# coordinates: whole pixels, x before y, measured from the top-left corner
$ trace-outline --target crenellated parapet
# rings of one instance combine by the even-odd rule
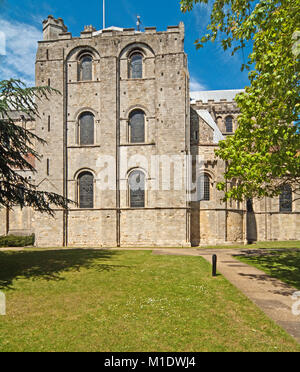
[[[123,28],[112,26],[98,31],[91,25],[84,26],[84,30],[80,33],[80,38],[92,38],[98,36],[105,36],[103,37],[120,35],[120,33],[124,36],[128,36],[142,34],[151,34],[170,33],[168,34],[177,33],[181,33],[184,39],[184,34],[185,30],[183,22],[180,22],[180,24],[176,26],[168,26],[166,31],[161,32],[157,31],[156,27],[145,27],[144,32],[138,31],[134,28]],[[68,29],[64,22],[62,18],[56,18],[51,15],[49,15],[46,20],[43,21],[43,41],[54,41],[62,39],[73,39],[72,34],[68,32]],[[73,38],[77,40],[77,37]]]
[[[43,40],[47,41],[50,40],[55,40],[59,39],[61,35],[68,32],[68,28],[66,27],[62,18],[58,18],[56,19],[51,15],[49,15],[47,19],[43,21]]]

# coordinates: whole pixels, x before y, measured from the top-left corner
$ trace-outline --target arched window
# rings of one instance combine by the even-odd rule
[[[129,78],[135,79],[142,78],[143,76],[143,56],[139,53],[136,52],[131,55],[129,63]]]
[[[93,208],[94,202],[94,178],[92,173],[88,172],[82,172],[78,177],[78,198],[79,208]]]
[[[92,66],[93,60],[91,56],[89,55],[85,55],[80,59],[79,72],[79,80],[82,81],[88,81],[92,80]]]
[[[197,184],[197,200],[200,201],[209,201],[210,199],[210,178],[207,174],[203,174],[199,176]]]
[[[226,127],[226,132],[228,133],[232,133],[233,131],[233,118],[230,116],[226,117],[225,125]]]
[[[79,119],[79,144],[82,145],[93,145],[94,143],[94,116],[92,113],[88,112],[83,112],[85,113],[82,113]]]
[[[131,208],[144,208],[145,206],[145,176],[143,172],[139,170],[132,171],[128,179],[129,193],[130,202],[129,203]]]
[[[292,212],[292,190],[291,186],[287,185],[286,185],[282,187],[282,191],[279,197],[280,211],[281,212]]]
[[[17,201],[21,208],[23,208],[25,204],[25,188],[23,184],[17,184],[16,189],[16,191]]]
[[[134,110],[130,115],[129,120],[130,138],[130,142],[133,143],[144,143],[145,141],[145,113],[141,110]]]

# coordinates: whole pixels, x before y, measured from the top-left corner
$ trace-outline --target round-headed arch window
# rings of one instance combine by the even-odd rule
[[[80,58],[79,69],[79,80],[82,81],[88,81],[92,80],[92,69],[93,59],[91,55],[85,55]]]
[[[290,185],[286,185],[284,186],[283,186],[281,190],[282,190],[280,195],[279,198],[280,212],[292,212],[293,196],[292,189]]]
[[[144,208],[145,206],[145,174],[140,170],[135,170],[130,173],[128,180],[129,192],[129,199],[130,199],[129,203],[131,208]]]
[[[135,53],[131,54],[129,61],[129,78],[136,79],[142,78],[143,76],[143,57],[141,53],[139,52],[133,52]]]
[[[94,115],[90,112],[85,112],[80,115],[79,120],[79,144],[83,146],[89,145],[93,145],[94,143]]]
[[[226,132],[228,133],[232,133],[233,131],[233,118],[231,116],[227,116],[229,117],[226,117],[225,122]]]
[[[87,171],[80,173],[78,177],[78,200],[79,208],[84,209],[89,208],[93,208],[94,202],[94,177],[92,173]]]
[[[144,143],[145,141],[145,115],[144,111],[138,109],[131,112],[129,118],[130,143]]]
[[[197,200],[200,201],[210,201],[211,197],[210,186],[210,178],[208,174],[202,174],[198,177],[197,184]]]

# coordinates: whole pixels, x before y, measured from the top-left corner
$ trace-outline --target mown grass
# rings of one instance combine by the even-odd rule
[[[273,249],[271,248],[278,249],[300,249],[300,241],[268,241],[266,242],[256,242],[252,244],[247,245],[237,244],[228,245],[212,246],[205,246],[199,248],[203,249]]]
[[[286,249],[284,250],[269,250],[265,251],[251,252],[247,255],[239,256],[234,257],[238,259],[243,262],[254,266],[263,271],[267,274],[284,282],[295,287],[300,290],[300,249],[298,250],[293,249],[293,250]]]
[[[103,251],[91,250],[27,251],[19,252],[0,252],[0,290],[5,291],[7,302],[7,315],[0,317],[0,351],[104,351],[109,352],[162,351],[166,352],[221,351],[300,351],[300,345],[261,312],[256,306],[220,275],[216,278],[211,278],[211,267],[205,260],[199,257],[168,256],[154,255],[149,251]]]
[[[256,242],[252,244],[247,245],[241,244],[234,244],[220,245],[193,247],[190,249],[215,249],[213,250],[220,249],[220,250],[227,249],[235,249],[239,250],[243,249],[270,249],[274,248],[279,249],[300,249],[300,241],[270,241],[266,242]],[[25,245],[24,250],[45,251],[45,248],[33,247],[26,247]],[[183,247],[163,247],[163,249],[183,249]],[[47,247],[47,250],[59,250],[59,247]],[[152,250],[154,247],[143,247],[142,249]],[[117,247],[109,247],[112,249],[117,250]],[[98,249],[100,248],[94,247],[90,247],[93,248]],[[156,248],[159,250],[162,248]],[[1,246],[0,251],[1,253]]]

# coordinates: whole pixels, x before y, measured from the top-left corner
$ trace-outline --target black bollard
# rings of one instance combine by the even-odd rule
[[[215,277],[217,276],[217,255],[213,255],[212,258],[212,276]]]

